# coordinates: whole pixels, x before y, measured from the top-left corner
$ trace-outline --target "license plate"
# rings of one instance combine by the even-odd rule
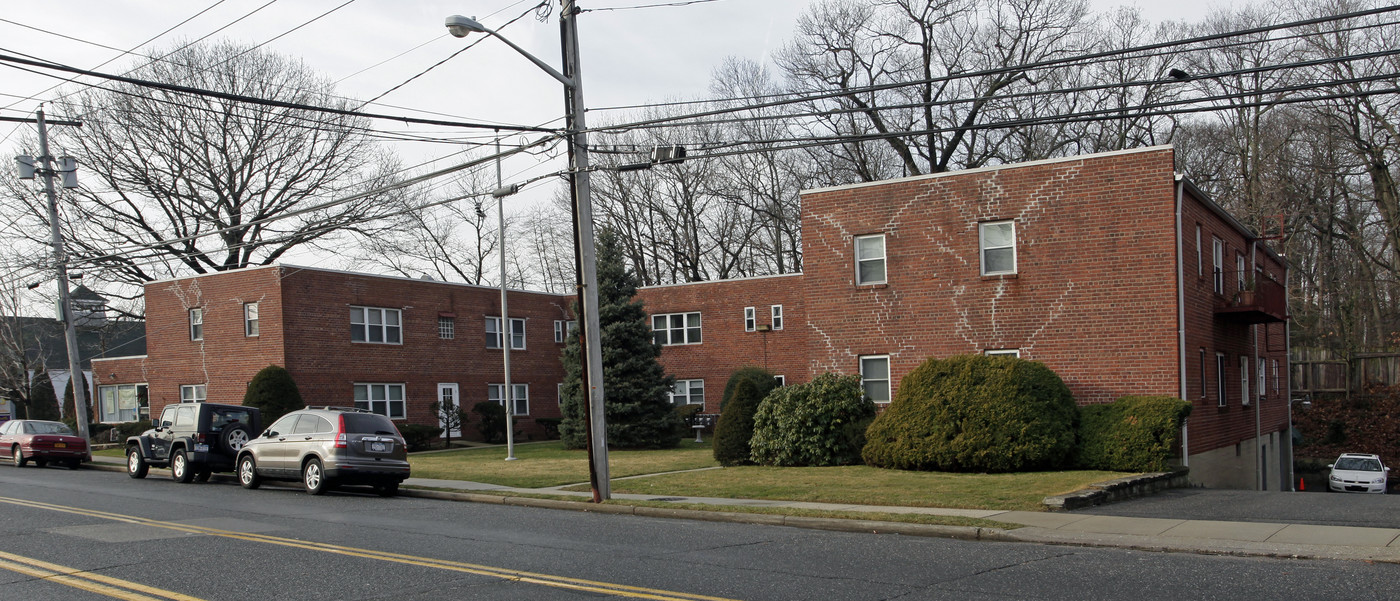
[[[378,442],[369,442],[369,452],[388,452],[391,447],[392,443]]]
[[[201,444],[197,443],[194,447],[194,452],[206,452],[210,449],[208,444]]]
[[[66,448],[67,444],[63,442],[58,442],[54,444],[55,449],[56,448]]]

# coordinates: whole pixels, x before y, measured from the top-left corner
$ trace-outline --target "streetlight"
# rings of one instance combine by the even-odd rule
[[[566,127],[570,140],[571,176],[573,184],[575,231],[575,248],[578,267],[582,357],[585,368],[585,391],[587,395],[590,468],[594,502],[610,499],[610,487],[608,473],[600,328],[598,309],[597,279],[585,117],[578,58],[579,52],[576,23],[578,11],[573,0],[561,0],[561,36],[566,75],[555,69],[473,18],[456,15],[447,18],[444,23],[452,35],[461,38],[473,33],[482,33],[496,37],[565,86]]]

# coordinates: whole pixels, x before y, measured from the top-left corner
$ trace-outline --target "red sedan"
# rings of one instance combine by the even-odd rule
[[[7,456],[15,467],[24,467],[31,459],[38,467],[45,467],[49,461],[61,462],[71,469],[75,469],[84,461],[90,461],[91,457],[86,440],[76,435],[70,427],[60,422],[35,420],[12,420],[0,425],[0,456]]]

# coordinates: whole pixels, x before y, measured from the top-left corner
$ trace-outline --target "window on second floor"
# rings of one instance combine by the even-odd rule
[[[250,337],[255,337],[259,336],[259,308],[258,303],[244,303],[245,336]]]
[[[1016,260],[1015,227],[1012,221],[979,223],[982,275],[1016,274]]]
[[[885,237],[882,233],[872,235],[858,236],[854,238],[855,248],[856,285],[882,284],[887,282],[886,266]]]
[[[773,305],[770,307],[771,317],[771,326],[773,330],[783,330],[783,305]]]
[[[189,319],[190,339],[193,341],[200,341],[203,337],[203,315],[202,308],[193,308],[188,311]]]
[[[502,347],[501,333],[501,321],[499,317],[487,317],[485,321],[486,348],[498,349]],[[511,336],[511,350],[522,350],[526,349],[525,330],[525,318],[510,318]]]
[[[755,307],[744,307],[744,328],[746,332],[751,332],[755,331],[757,327],[756,316],[756,311]]]
[[[1246,271],[1246,263],[1245,256],[1241,253],[1237,253],[1236,260],[1236,270],[1237,290],[1246,290],[1248,275]]]
[[[572,320],[554,320],[554,340],[557,344],[566,342],[567,336],[575,330],[577,326],[577,322]]]
[[[440,339],[451,340],[455,338],[455,318],[450,316],[439,316],[438,321],[439,335]]]
[[[689,313],[657,314],[652,316],[652,324],[654,339],[656,343],[664,346],[669,345],[679,345],[698,344],[702,343],[701,328],[701,312],[691,312]]]
[[[366,307],[350,307],[351,337],[352,342],[387,344],[402,344],[401,310],[397,309]]]
[[[1224,290],[1224,275],[1223,271],[1224,251],[1224,243],[1218,238],[1212,237],[1212,265],[1213,289],[1216,294],[1223,294]]]

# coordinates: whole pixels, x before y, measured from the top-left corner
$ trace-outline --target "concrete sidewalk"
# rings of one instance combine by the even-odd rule
[[[413,478],[404,481],[403,496],[659,517],[776,525],[858,532],[879,532],[979,540],[1124,548],[1154,551],[1293,558],[1367,560],[1400,563],[1400,529],[1277,523],[1241,522],[1095,515],[1092,510],[1069,512],[1040,512],[880,506],[725,498],[614,494],[614,501],[637,501],[716,506],[716,511],[629,505],[619,503],[600,505],[589,502],[591,494],[552,488],[516,488],[466,481]],[[978,518],[1023,526],[1012,529],[914,524],[873,520],[799,517],[741,512],[744,507],[792,508],[878,514],[916,514]],[[91,467],[124,472],[124,463],[120,458],[96,457]],[[577,497],[578,501],[532,498],[517,495],[541,495]]]

